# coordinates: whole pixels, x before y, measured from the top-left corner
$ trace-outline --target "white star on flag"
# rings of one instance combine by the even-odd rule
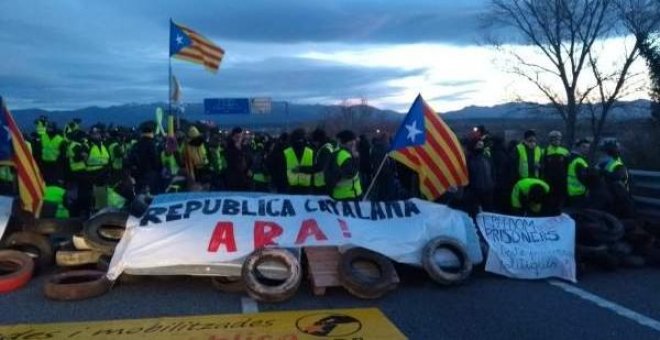
[[[417,121],[413,121],[410,125],[407,125],[405,126],[408,132],[407,137],[410,141],[414,143],[416,136],[422,133],[422,131],[416,128]]]
[[[179,45],[183,44],[183,37],[181,35],[177,35],[176,40],[177,44]]]

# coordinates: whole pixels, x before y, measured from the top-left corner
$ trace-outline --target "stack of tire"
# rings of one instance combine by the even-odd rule
[[[26,285],[33,277],[50,269],[54,261],[54,254],[60,244],[51,241],[63,236],[72,234],[82,229],[82,221],[78,219],[34,219],[31,215],[19,210],[15,210],[11,217],[3,238],[0,243],[2,250],[0,250],[0,292],[7,293],[18,289]]]
[[[638,237],[635,221],[622,221],[607,212],[591,209],[573,209],[565,211],[576,221],[576,259],[582,269],[591,265],[608,270],[614,270],[620,267],[637,268],[645,265],[645,251],[640,242],[633,242]]]
[[[52,276],[47,280],[44,288],[45,297],[56,300],[82,300],[102,295],[110,289],[112,283],[105,277],[115,248],[122,237],[128,217],[128,213],[117,210],[106,210],[96,214],[84,223],[81,233],[74,234],[71,239],[72,248],[58,250],[56,254],[56,262],[59,267],[70,269]]]
[[[110,259],[114,251],[114,248],[121,238],[128,214],[120,211],[109,210],[101,212],[84,222],[78,219],[24,219],[22,230],[11,233],[3,239],[3,246],[12,252],[0,256],[0,291],[5,276],[14,281],[17,274],[25,285],[32,276],[32,272],[46,271],[55,263],[58,268],[56,273],[47,278],[44,287],[44,296],[56,300],[79,300],[97,296],[109,291],[110,283],[105,277]],[[28,262],[33,264],[27,275]],[[8,266],[14,270],[2,270]],[[25,261],[24,256],[28,256],[29,261]]]

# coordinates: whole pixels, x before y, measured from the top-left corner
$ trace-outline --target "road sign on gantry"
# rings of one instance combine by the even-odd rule
[[[250,100],[247,98],[205,98],[204,101],[204,110],[205,114],[250,114]]]

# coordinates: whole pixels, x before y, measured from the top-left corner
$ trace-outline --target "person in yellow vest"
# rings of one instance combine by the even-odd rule
[[[163,182],[163,187],[165,188],[165,192],[177,192],[182,190],[184,186],[178,186],[171,187],[175,178],[181,174],[181,162],[180,157],[176,143],[176,139],[173,137],[167,137],[165,141],[165,146],[160,154],[160,160],[162,165],[161,178]]]
[[[634,202],[629,189],[629,175],[628,170],[621,158],[620,148],[617,140],[607,140],[602,144],[601,149],[605,156],[599,163],[598,169],[601,178],[603,178],[606,186],[613,199],[613,207],[609,212],[622,219],[634,219],[637,215]]]
[[[557,205],[562,206],[566,198],[567,182],[567,169],[570,151],[562,146],[562,135],[560,131],[551,131],[548,135],[549,145],[543,150],[542,161],[542,168],[543,170],[542,177],[551,187],[550,199],[556,201]]]
[[[213,134],[209,141],[209,159],[212,176],[211,177],[211,186],[212,190],[223,190],[225,187],[225,173],[227,165],[222,139],[224,138],[219,134]]]
[[[59,181],[64,179],[64,165],[63,161],[66,150],[66,144],[63,137],[58,131],[54,123],[47,123],[46,132],[42,134],[40,139],[41,145],[41,153],[40,162],[43,178],[47,184],[54,184]]]
[[[575,145],[569,159],[567,173],[567,184],[568,206],[580,208],[586,207],[588,203],[587,201],[588,187],[589,164],[586,158],[589,152],[591,144],[589,140],[581,139]]]
[[[542,153],[541,149],[537,144],[537,140],[536,133],[532,130],[527,130],[524,134],[524,140],[516,146],[513,156],[516,176],[514,177],[518,180],[524,178],[540,178],[541,170],[541,163]]]
[[[63,132],[63,136],[66,141],[69,141],[72,133],[80,129],[81,120],[78,118],[74,118],[74,119],[65,125]]]
[[[56,183],[52,185],[46,186],[44,194],[44,207],[42,208],[42,212],[41,217],[52,218],[65,219],[70,217],[70,214],[66,204],[66,191],[61,185],[61,180],[60,183]]]
[[[17,192],[17,186],[16,177],[13,166],[6,164],[2,164],[0,167],[0,195],[9,196],[14,196]]]
[[[290,194],[308,194],[311,192],[312,180],[312,171],[314,155],[313,149],[307,146],[304,129],[295,129],[290,136],[289,146],[283,150],[285,165],[285,170],[287,181],[287,192]]]
[[[187,137],[183,150],[182,157],[184,165],[190,179],[195,182],[206,184],[210,182],[210,173],[208,153],[203,136],[195,126],[191,126],[188,130]]]
[[[357,160],[356,135],[351,131],[345,130],[337,134],[339,144],[333,153],[333,157],[325,172],[325,178],[327,185],[330,189],[330,195],[333,199],[340,200],[358,200],[363,195],[359,173],[359,164]]]
[[[83,212],[87,210],[88,201],[83,201],[79,193],[81,184],[86,180],[86,162],[89,152],[89,148],[82,142],[85,138],[85,132],[81,130],[75,130],[69,136],[70,140],[66,150],[67,167],[66,168],[66,186],[68,194],[72,197],[71,201],[70,212],[72,216],[82,216]],[[89,197],[83,194],[83,198],[90,199]]]
[[[312,143],[315,148],[314,156],[313,175],[313,191],[315,194],[322,195],[327,194],[328,190],[326,186],[325,176],[324,172],[332,158],[335,147],[328,137],[323,129],[317,129],[312,132]]]
[[[108,141],[109,143],[107,148],[110,155],[110,161],[111,183],[118,183],[121,176],[124,171],[124,165],[128,150],[128,145],[126,141],[126,133],[116,128],[110,131],[110,137]]]
[[[46,132],[48,121],[47,117],[42,115],[38,119],[34,121],[35,129],[36,134],[40,137],[44,135]]]
[[[270,177],[267,170],[266,159],[266,139],[264,135],[258,134],[254,138],[251,144],[251,169],[252,189],[256,192],[270,192]]]
[[[86,162],[86,177],[81,186],[81,192],[78,194],[89,195],[90,199],[89,202],[93,201],[94,210],[98,210],[107,207],[107,193],[110,167],[110,154],[101,137],[101,130],[97,127],[93,127],[90,132],[89,137],[89,153]]]
[[[604,152],[605,156],[599,164],[599,170],[600,170],[607,183],[617,183],[627,190],[629,190],[629,175],[628,170],[621,158],[620,149],[617,141],[613,140],[609,140],[602,144],[602,151]]]
[[[545,206],[548,202],[547,199],[550,192],[550,187],[544,180],[533,178],[522,178],[514,186],[511,195],[511,205],[514,215],[521,216],[542,216],[547,214],[549,207]]]

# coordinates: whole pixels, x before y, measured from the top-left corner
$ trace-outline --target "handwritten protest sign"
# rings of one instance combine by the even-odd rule
[[[398,262],[421,265],[421,249],[431,239],[437,236],[451,236],[465,244],[472,263],[480,263],[482,259],[474,223],[465,213],[437,204],[416,199],[404,201],[374,202],[339,202],[324,196],[261,195],[232,193],[206,193],[202,194],[172,194],[157,196],[143,217],[131,217],[127,224],[127,229],[113,256],[107,277],[114,279],[124,272],[142,272],[149,269],[177,266],[181,268],[190,268],[239,260],[260,247],[298,248],[312,246],[359,246],[378,252]],[[189,273],[177,274],[196,275],[195,271],[191,268]]]
[[[574,250],[575,244],[575,223],[568,215],[544,218],[531,218],[508,216],[490,213],[482,213],[477,216],[477,224],[489,247],[486,265],[487,271],[513,278],[526,279],[539,279],[553,277],[561,278],[576,283]]]

